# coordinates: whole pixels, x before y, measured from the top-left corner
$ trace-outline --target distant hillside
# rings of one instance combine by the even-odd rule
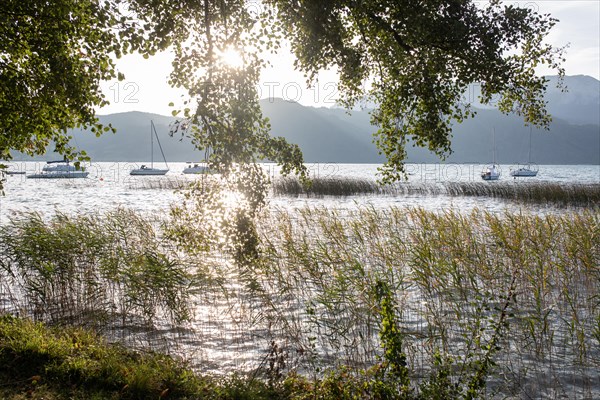
[[[280,99],[261,100],[264,115],[270,119],[273,136],[282,136],[302,149],[306,162],[380,163],[384,160],[373,143],[373,133],[378,129],[370,125],[369,111],[352,111],[351,115],[338,108],[321,108],[307,107]],[[549,131],[532,131],[532,161],[541,164],[600,164],[600,81],[584,76],[576,76],[565,79],[570,92],[563,93],[549,86],[548,95],[548,108],[553,113],[554,119]],[[87,151],[93,161],[150,161],[150,120],[154,120],[167,161],[196,161],[203,158],[203,154],[193,148],[190,138],[168,137],[169,125],[175,118],[139,112],[129,112],[100,116],[101,123],[111,123],[117,130],[116,134],[105,134],[98,138],[89,132],[73,131],[74,145]],[[529,129],[524,126],[521,117],[503,115],[493,108],[479,109],[476,117],[454,127],[452,143],[453,153],[446,161],[484,163],[492,160],[492,130],[496,131],[497,160],[502,163],[526,162],[529,139]],[[408,162],[439,162],[438,158],[425,149],[411,147],[409,142]],[[160,152],[155,147],[155,160],[160,160]]]
[[[593,77],[583,75],[565,76],[562,88],[557,87],[558,76],[547,76],[548,81],[546,95],[548,110],[553,117],[573,124],[580,125],[589,124],[600,125],[600,82]],[[476,107],[487,109],[494,108],[492,99],[492,106],[482,106],[477,99],[480,94],[480,89],[479,85],[473,84],[465,95],[468,101],[472,101]]]
[[[271,124],[273,136],[282,136],[292,143],[298,144],[304,153],[305,162],[347,162],[366,163],[381,162],[382,158],[378,155],[378,151],[372,141],[372,133],[377,129],[370,125],[368,112],[359,112],[349,115],[340,109],[317,108],[307,107],[280,99],[262,100],[261,105],[264,115],[269,118]]]
[[[589,124],[600,125],[600,81],[588,76],[581,75],[565,77],[564,83],[566,87],[566,91],[562,91],[556,87],[557,77],[549,77],[550,81],[546,96],[548,103],[548,110],[555,117],[573,124]]]
[[[264,112],[271,120],[274,135],[281,134],[291,142],[299,144],[308,162],[379,162],[383,161],[372,141],[372,134],[377,128],[370,125],[368,111],[353,111],[350,116],[340,109],[307,108],[294,103],[288,103],[280,99],[263,105]],[[503,163],[515,163],[527,161],[529,138],[529,128],[525,127],[521,119],[515,116],[506,116],[495,110],[481,110],[476,117],[454,127],[452,142],[453,154],[447,158],[446,162],[474,162],[481,163],[491,161],[493,157],[493,129],[496,133],[497,160]],[[539,164],[600,164],[600,126],[572,124],[555,117],[549,131],[541,130],[533,130],[532,139],[532,160]],[[440,162],[438,158],[426,149],[412,147],[409,141],[408,162]],[[319,140],[327,137],[327,141]]]

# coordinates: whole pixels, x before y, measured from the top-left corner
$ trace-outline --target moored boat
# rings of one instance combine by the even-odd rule
[[[499,167],[496,162],[496,151],[495,132],[495,128],[493,131],[493,163],[489,164],[481,173],[481,178],[486,181],[492,181],[497,180],[501,177],[501,172]]]
[[[481,172],[481,177],[482,179],[488,181],[497,180],[501,177],[501,172],[498,165],[494,164],[492,164],[488,166]]]
[[[157,175],[165,175],[169,170],[164,153],[157,134],[156,129],[152,120],[151,121],[151,128],[150,132],[151,146],[151,162],[150,167],[142,164],[140,168],[136,168],[130,171],[130,175],[144,176]],[[165,164],[167,168],[165,169],[154,168],[153,162],[154,140],[155,136]]]
[[[206,165],[204,165],[201,163],[194,163],[188,162],[189,166],[183,169],[182,173],[185,174],[203,174],[212,173],[211,169]]]
[[[532,135],[532,128],[530,127],[529,143],[528,160],[528,164],[521,166],[516,169],[510,171],[510,175],[514,177],[535,177],[538,173],[538,169],[532,165],[531,160]]]
[[[514,177],[534,177],[538,174],[538,170],[534,168],[531,164],[527,164],[527,165],[510,171],[510,175]]]
[[[48,161],[40,173],[27,174],[26,177],[30,179],[63,179],[86,178],[89,173],[80,167],[70,164],[70,160],[66,160],[52,161]]]
[[[168,169],[161,169],[145,166],[147,165],[141,165],[141,167],[139,168],[134,169],[130,171],[130,175],[164,175],[170,170]]]

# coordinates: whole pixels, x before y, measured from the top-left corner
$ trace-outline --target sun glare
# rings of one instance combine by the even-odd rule
[[[228,47],[221,53],[221,57],[224,63],[233,68],[239,68],[243,66],[244,62],[242,55],[239,51],[232,47]]]
[[[244,196],[238,192],[228,190],[223,193],[222,198],[223,205],[228,209],[232,210],[235,208],[240,207],[240,203],[244,200]]]

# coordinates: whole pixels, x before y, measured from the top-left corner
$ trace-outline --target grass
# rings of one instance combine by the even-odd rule
[[[283,398],[378,398],[400,393],[414,399],[447,386],[448,398],[474,396],[552,397],[558,393],[567,397],[593,397],[600,393],[593,379],[600,365],[599,323],[600,313],[600,215],[597,209],[541,216],[518,213],[495,214],[477,210],[467,214],[454,211],[435,213],[420,209],[363,207],[349,211],[310,208],[266,211],[255,223],[252,257],[238,258],[234,247],[212,235],[218,228],[192,214],[194,225],[188,225],[182,215],[175,213],[165,221],[148,220],[124,210],[97,216],[60,216],[45,222],[34,214],[4,226],[0,232],[0,298],[5,310],[55,325],[89,325],[127,346],[187,355],[188,364],[196,371],[248,372],[250,379],[225,378],[218,382],[243,397],[254,390]],[[106,330],[107,323],[121,322],[120,335]],[[161,379],[148,380],[157,394]],[[47,355],[35,358],[47,368]],[[145,336],[132,329],[136,326],[145,329]],[[192,238],[181,243],[172,238]],[[149,374],[136,372],[140,380]]]
[[[304,187],[295,177],[287,177],[275,180],[272,186],[273,194],[279,196],[305,196],[309,197],[371,195],[387,195],[391,196],[412,195],[422,195],[433,196],[437,195],[458,196],[487,197],[539,204],[548,203],[555,205],[595,206],[600,203],[600,184],[565,184],[538,182],[453,182],[432,184],[418,183],[401,183],[383,186],[371,180],[358,178],[314,178],[310,187]]]
[[[7,316],[0,316],[0,397],[4,399],[151,399],[197,399],[201,398],[220,399],[246,398],[259,399],[275,399],[284,397],[278,391],[259,381],[234,376],[226,377],[199,376],[183,363],[161,354],[135,352],[113,344],[108,344],[101,338],[88,330],[68,328],[48,328],[42,324]]]

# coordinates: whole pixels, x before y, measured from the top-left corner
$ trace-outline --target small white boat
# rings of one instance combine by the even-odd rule
[[[538,169],[532,166],[531,159],[532,134],[532,129],[530,126],[529,145],[528,158],[528,162],[526,165],[518,167],[518,168],[510,171],[510,175],[514,177],[534,177],[538,174]]]
[[[188,162],[189,166],[188,166],[182,170],[183,174],[206,174],[211,173],[211,171],[209,167],[200,163],[194,163]]]
[[[539,171],[533,167],[529,164],[528,165],[521,167],[518,168],[510,171],[510,175],[514,177],[535,177]]]
[[[492,164],[488,166],[481,172],[481,177],[482,179],[488,181],[497,180],[501,177],[501,172],[497,164]]]
[[[481,173],[481,178],[486,181],[498,180],[501,176],[501,172],[499,167],[496,162],[496,153],[495,132],[495,128],[493,131],[493,163],[487,166]]]
[[[75,166],[70,164],[69,160],[61,160],[59,161],[48,161],[40,173],[27,174],[26,177],[32,179],[62,179],[85,178],[90,174],[82,168],[78,168]]]
[[[168,169],[160,169],[156,168],[148,167],[145,165],[141,165],[141,167],[139,168],[134,169],[130,171],[130,175],[164,175],[170,170]]]
[[[150,167],[143,165],[139,168],[134,169],[130,171],[130,175],[144,176],[155,175],[165,175],[169,170],[167,162],[155,128],[153,121],[151,119],[151,128],[150,132],[151,144],[151,162]],[[167,168],[165,169],[154,168],[153,162],[154,137],[156,137],[157,142],[163,158],[165,164]]]

